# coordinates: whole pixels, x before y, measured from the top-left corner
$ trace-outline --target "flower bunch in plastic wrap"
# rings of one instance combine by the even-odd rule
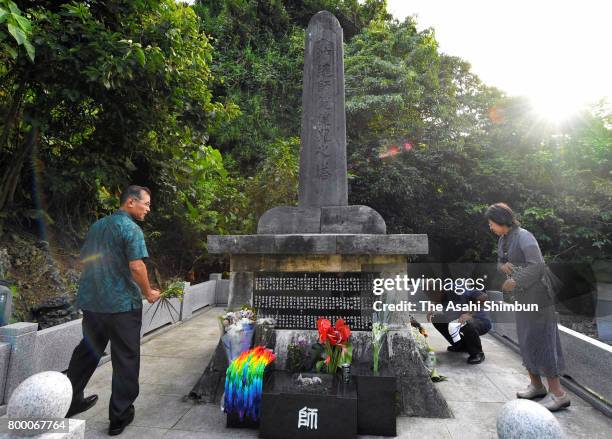
[[[240,310],[228,312],[219,317],[219,321],[221,330],[221,340],[227,355],[228,361],[232,361],[239,355],[250,348],[253,337],[256,318],[256,311],[251,307],[244,305]]]
[[[255,309],[247,305],[243,305],[240,310],[228,312],[219,317],[220,326],[222,334],[228,332],[231,328],[232,330],[241,329],[245,325],[250,325],[254,324],[257,318],[256,311]]]

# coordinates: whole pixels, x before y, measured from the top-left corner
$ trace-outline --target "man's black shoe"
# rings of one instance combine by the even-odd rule
[[[481,363],[485,360],[485,356],[484,353],[480,352],[469,356],[467,360],[467,363],[472,364],[477,364]]]
[[[124,419],[120,421],[111,421],[109,427],[108,434],[111,436],[120,435],[126,427],[133,421],[135,414],[135,410],[133,404],[129,409],[128,416]]]
[[[88,410],[96,404],[98,400],[98,395],[89,395],[88,397],[76,402],[73,401],[66,415],[66,418],[69,418],[77,414]]]
[[[467,349],[461,344],[455,344],[447,347],[447,351],[452,352],[467,352]]]

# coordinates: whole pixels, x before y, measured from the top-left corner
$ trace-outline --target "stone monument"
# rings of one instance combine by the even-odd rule
[[[215,254],[230,254],[230,286],[228,308],[237,308],[245,304],[254,305],[260,317],[274,317],[277,321],[274,337],[268,342],[277,355],[276,368],[283,368],[287,346],[298,333],[316,340],[316,321],[318,317],[343,318],[353,329],[354,361],[372,357],[369,339],[373,313],[371,279],[376,276],[385,277],[407,273],[407,255],[428,254],[428,240],[425,234],[387,234],[383,217],[370,207],[348,204],[343,57],[343,31],[337,19],[329,12],[321,11],[311,19],[307,31],[303,80],[303,103],[298,206],[280,206],[269,210],[260,218],[256,235],[208,236],[208,252]],[[448,417],[452,416],[447,404],[430,381],[429,373],[416,351],[407,314],[395,313],[397,326],[388,335],[388,345],[385,350],[389,366],[398,378],[399,413],[407,416]],[[215,381],[223,378],[223,368],[213,366],[223,358],[218,351],[199,383],[201,395],[220,387]],[[392,302],[403,299],[400,292],[394,292]],[[220,398],[209,394],[202,398],[211,402]]]
[[[304,65],[303,81],[299,194],[299,205],[275,207],[261,217],[258,224],[258,234],[302,234],[315,233],[330,234],[337,233],[384,234],[386,230],[385,222],[377,212],[366,206],[348,205],[348,189],[347,180],[343,50],[343,32],[336,18],[328,12],[319,12],[311,21],[307,30]]]

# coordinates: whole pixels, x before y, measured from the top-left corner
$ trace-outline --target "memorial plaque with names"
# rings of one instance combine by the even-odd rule
[[[352,330],[371,330],[374,297],[372,291],[372,283],[377,273],[345,273],[311,272],[305,273],[264,272],[256,273],[254,279],[253,304],[258,312],[258,317],[274,317],[277,329],[316,329],[316,321],[321,317],[329,319],[333,323],[339,318],[343,318]]]

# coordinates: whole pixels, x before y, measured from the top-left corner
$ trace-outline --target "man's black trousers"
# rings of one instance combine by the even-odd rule
[[[112,391],[109,408],[109,418],[111,422],[121,421],[129,414],[128,410],[139,394],[140,341],[140,334],[142,322],[142,308],[130,311],[118,313],[99,313],[84,310],[82,323],[83,331],[83,339],[75,349],[72,355],[67,373],[73,388],[73,402],[82,400],[84,396],[84,390],[96,368],[106,346],[110,339],[111,345],[111,358],[113,371],[112,382]]]
[[[458,343],[454,343],[448,329],[449,318],[443,315],[438,314],[433,316],[432,321],[434,326],[447,340],[452,345],[457,345],[465,348],[470,355],[482,352],[482,347],[480,337],[488,332],[490,325],[479,319],[473,318],[464,325],[460,330],[461,338]]]

